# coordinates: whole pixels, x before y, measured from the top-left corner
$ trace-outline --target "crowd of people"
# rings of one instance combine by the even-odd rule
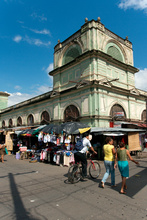
[[[103,147],[104,160],[104,164],[106,171],[104,174],[100,184],[103,189],[110,174],[111,176],[111,187],[116,187],[115,180],[115,169],[118,167],[122,180],[121,188],[119,192],[121,193],[119,194],[126,194],[127,187],[126,182],[126,180],[129,176],[129,167],[128,158],[133,162],[138,165],[140,164],[132,158],[129,152],[125,147],[124,143],[122,142],[119,143],[119,147],[116,149],[113,144],[113,140],[111,137],[107,137],[105,141],[106,141],[106,143]],[[83,178],[87,178],[87,159],[86,155],[90,149],[94,154],[98,154],[97,153],[92,146],[90,140],[90,133],[86,131],[83,135],[82,142],[82,148],[74,153],[75,162],[77,163],[80,161],[82,164],[82,172]],[[4,156],[6,152],[6,146],[3,140],[0,144],[0,154],[1,158],[0,159],[3,164],[4,162]]]
[[[121,189],[119,190],[120,194],[126,194],[127,187],[126,182],[126,178],[130,177],[129,176],[129,167],[128,158],[133,162],[138,165],[140,164],[132,158],[129,152],[130,151],[125,148],[125,144],[122,142],[119,143],[119,146],[116,150],[113,144],[113,140],[111,137],[107,137],[106,139],[106,143],[103,147],[104,160],[104,164],[106,171],[101,181],[101,187],[104,188],[106,181],[111,173],[111,187],[116,187],[115,180],[115,170],[117,167],[117,163],[122,180]],[[81,149],[75,153],[75,161],[76,163],[80,161],[82,164],[82,174],[83,178],[87,178],[87,161],[86,154],[88,151],[89,150],[93,151],[93,153],[97,154],[97,153],[91,145],[90,141],[89,140],[89,134],[87,131],[84,135],[83,133],[83,145],[82,149]]]

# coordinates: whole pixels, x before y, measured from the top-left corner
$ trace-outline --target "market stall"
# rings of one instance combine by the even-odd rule
[[[84,129],[83,132],[87,131],[85,129],[89,129],[91,128],[86,125],[78,122],[67,122],[60,125],[48,124],[50,125],[45,125],[39,128],[31,129],[27,129],[18,134],[20,142],[22,147],[27,146],[27,151],[26,149],[25,156],[27,152],[27,156],[24,157],[28,159],[28,155],[32,155],[31,161],[29,162],[35,162],[39,161],[51,163],[59,165],[68,166],[69,166],[70,163],[74,161],[74,156],[73,151],[75,143],[79,137],[79,135],[80,131],[77,129]],[[37,143],[36,148],[37,149],[32,149],[32,148],[36,142]],[[22,150],[20,154],[23,154]],[[34,141],[35,138],[35,143]]]
[[[68,122],[60,125],[51,125],[53,124],[48,125],[42,129],[38,135],[38,138],[39,146],[43,145],[43,143],[46,143],[46,148],[41,150],[41,155],[40,160],[42,161],[46,161],[60,165],[69,166],[70,163],[74,161],[74,156],[73,151],[75,143],[79,137],[79,135],[80,131],[79,130],[77,136],[73,133],[79,129],[87,128],[90,129],[87,125],[77,122]],[[51,144],[50,145],[50,146],[47,145]]]
[[[91,128],[91,133],[93,136],[92,141],[92,145],[96,147],[97,147],[98,155],[98,159],[103,159],[103,145],[105,144],[105,140],[107,136],[113,137],[115,149],[116,147],[117,149],[119,142],[121,142],[122,141],[130,152],[135,151],[141,151],[142,147],[141,148],[140,135],[145,132],[144,131],[143,129],[136,129],[118,128],[104,128],[95,127]]]

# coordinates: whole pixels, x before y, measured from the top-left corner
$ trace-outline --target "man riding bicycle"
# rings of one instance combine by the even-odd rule
[[[89,140],[89,132],[85,132],[84,134],[83,132],[83,136],[82,140],[83,144],[83,148],[79,151],[74,154],[75,159],[75,163],[81,162],[82,166],[82,174],[83,178],[87,178],[87,163],[86,152],[87,154],[89,147],[96,155],[97,153],[92,146]]]

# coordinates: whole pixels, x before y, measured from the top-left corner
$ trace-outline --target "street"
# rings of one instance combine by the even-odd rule
[[[105,171],[103,161],[100,161],[102,170],[101,175],[97,180],[88,179],[87,181],[81,182],[74,184],[69,184],[67,181],[67,177],[68,167],[63,167],[55,165],[42,163],[43,162],[29,163],[29,160],[16,160],[14,155],[6,155],[4,158],[5,162],[0,164],[0,186],[1,204],[0,219],[3,220],[20,220],[24,219],[29,220],[83,220],[97,219],[102,220],[106,219],[109,220],[114,219],[118,220],[124,219],[128,220],[132,219],[134,220],[147,219],[147,158],[136,159],[138,160],[141,166],[136,166],[133,162],[129,162],[130,170],[130,176],[127,180],[127,185],[128,187],[126,195],[119,194],[121,183],[121,177],[117,167],[116,172],[116,181],[117,187],[111,189],[110,182],[110,176],[108,179],[104,189],[100,188],[99,184]]]

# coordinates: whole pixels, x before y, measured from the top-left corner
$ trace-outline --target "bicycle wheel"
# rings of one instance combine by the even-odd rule
[[[95,162],[92,161],[89,168],[89,173],[90,177],[94,179],[98,178],[101,172],[101,168],[99,163],[95,161]]]
[[[76,183],[80,181],[81,177],[81,171],[80,167],[76,164],[75,164],[71,166],[68,171],[68,181],[72,183]]]

